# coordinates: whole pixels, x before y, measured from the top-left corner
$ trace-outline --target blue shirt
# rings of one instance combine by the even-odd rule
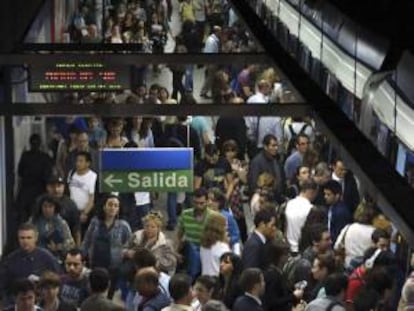
[[[286,177],[288,180],[292,179],[295,175],[298,168],[302,163],[303,157],[298,151],[296,151],[290,155],[286,160],[284,167]]]
[[[220,212],[226,219],[228,233],[230,240],[230,246],[232,246],[235,244],[240,242],[240,233],[239,228],[234,218],[233,214],[229,211],[223,208]]]

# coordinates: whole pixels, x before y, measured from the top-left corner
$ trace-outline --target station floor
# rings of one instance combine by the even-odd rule
[[[168,35],[168,39],[164,51],[166,53],[173,53],[175,46],[175,41],[173,37],[175,37],[180,34],[181,30],[181,22],[179,14],[179,4],[178,0],[172,0],[173,8],[173,12],[170,24],[171,31]],[[170,93],[172,93],[172,74],[168,67],[168,63],[160,66],[161,71],[157,74],[150,70],[148,81],[149,81],[148,85],[149,87],[152,83],[156,83],[163,86],[166,86]],[[197,68],[197,64],[193,64],[194,66],[194,86],[193,95],[198,103],[210,103],[211,101],[205,99],[200,97],[200,93],[204,79],[205,68]],[[189,59],[189,64],[191,64],[191,59]]]

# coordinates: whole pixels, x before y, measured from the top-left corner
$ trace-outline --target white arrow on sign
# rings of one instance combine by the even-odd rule
[[[115,179],[112,173],[111,175],[110,175],[104,179],[104,182],[111,188],[115,187],[114,186],[114,184],[118,184],[123,182],[123,180],[121,179]]]

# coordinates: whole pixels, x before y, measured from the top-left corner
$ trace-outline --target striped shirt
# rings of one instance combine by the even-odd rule
[[[200,245],[200,242],[203,230],[207,222],[207,219],[215,212],[207,208],[201,220],[196,219],[194,213],[194,209],[190,208],[183,211],[179,219],[178,225],[180,230],[184,233],[184,240],[195,244]]]

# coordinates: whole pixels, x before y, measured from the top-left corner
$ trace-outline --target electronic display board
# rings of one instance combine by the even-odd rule
[[[34,92],[78,91],[118,91],[131,88],[131,66],[116,66],[108,65],[102,62],[83,62],[60,62],[51,64],[41,65],[32,64],[30,67],[30,72],[29,91]]]

